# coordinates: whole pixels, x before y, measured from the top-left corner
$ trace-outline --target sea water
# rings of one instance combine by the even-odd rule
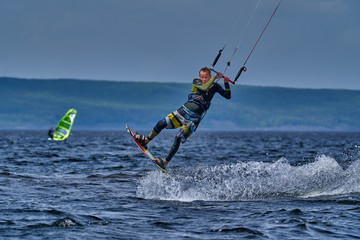
[[[48,141],[47,131],[0,131],[0,239],[221,239],[240,239],[244,238],[267,239],[360,239],[360,209],[360,133],[349,133],[225,132],[212,132],[198,131],[182,145],[168,166],[166,174],[162,173],[136,146],[126,131],[74,131],[65,142]],[[164,131],[148,145],[151,152],[155,157],[165,157],[172,144],[176,131]]]

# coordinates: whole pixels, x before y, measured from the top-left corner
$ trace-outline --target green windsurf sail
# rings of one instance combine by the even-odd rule
[[[59,122],[56,129],[53,134],[53,140],[60,141],[65,140],[69,135],[76,116],[77,112],[76,110],[72,108],[65,114]]]

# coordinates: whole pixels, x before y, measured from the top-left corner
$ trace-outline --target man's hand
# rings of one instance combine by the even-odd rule
[[[232,81],[226,76],[224,76],[224,83],[228,83]]]
[[[216,73],[216,77],[215,75],[216,79],[224,78],[224,75],[221,73],[220,72]]]

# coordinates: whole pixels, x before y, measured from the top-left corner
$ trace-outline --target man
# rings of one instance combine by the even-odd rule
[[[52,140],[53,138],[54,131],[52,127],[51,127],[48,132],[48,135]]]
[[[163,170],[177,151],[181,143],[185,143],[186,141],[197,128],[205,112],[209,109],[213,96],[217,93],[227,99],[231,99],[231,93],[229,83],[229,78],[218,73],[213,77],[211,79],[211,72],[209,68],[204,67],[199,72],[199,79],[194,79],[191,92],[188,97],[188,101],[177,110],[169,114],[164,118],[158,122],[148,136],[140,135],[136,135],[135,137],[140,144],[146,148],[148,143],[152,140],[165,128],[170,129],[181,128],[176,136],[173,144],[168,155],[165,159],[156,159],[157,163]],[[215,79],[219,79],[224,78],[225,91],[219,83],[214,83]]]

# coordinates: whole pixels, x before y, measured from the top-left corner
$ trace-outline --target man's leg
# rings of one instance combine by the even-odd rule
[[[191,136],[191,132],[186,125],[183,125],[176,136],[175,137],[174,142],[167,157],[165,159],[167,162],[168,163],[172,158],[178,150],[180,145],[180,143],[185,143],[188,137],[189,138]]]
[[[161,132],[161,130],[167,127],[168,125],[166,121],[166,118],[165,118],[161,120],[155,125],[155,126],[149,134],[148,137],[146,137],[143,135],[136,135],[135,137],[137,141],[145,147],[147,147],[146,145]]]

